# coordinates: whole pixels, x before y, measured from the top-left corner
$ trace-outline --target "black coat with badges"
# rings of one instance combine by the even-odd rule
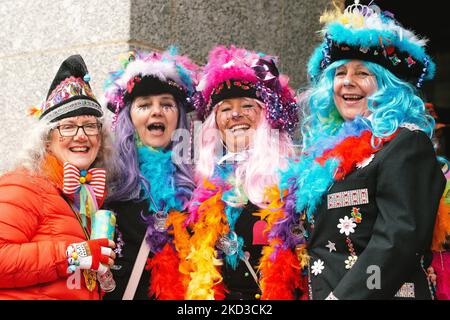
[[[344,180],[334,183],[323,199],[318,209],[315,223],[307,225],[310,236],[308,238],[308,252],[311,257],[309,271],[312,299],[326,299],[331,291],[337,299],[381,299],[404,298],[431,299],[430,287],[426,275],[426,263],[423,259],[430,247],[436,212],[446,183],[431,142],[425,133],[402,128],[397,135],[378,152],[369,164],[350,173]],[[352,213],[359,213],[361,221],[351,223]],[[350,202],[341,201],[344,197]],[[358,257],[348,259],[352,255]]]
[[[105,294],[104,300],[121,300],[126,288],[142,242],[146,233],[147,225],[144,220],[145,215],[148,214],[148,202],[145,200],[138,202],[130,201],[109,203],[106,207],[116,213],[116,228],[115,239],[116,245],[122,246],[121,255],[116,255],[115,264],[118,270],[112,270],[113,276],[116,283],[116,290]],[[149,271],[144,268],[134,298],[136,300],[149,300],[147,292],[149,287],[150,275]],[[119,235],[122,241],[118,241]]]

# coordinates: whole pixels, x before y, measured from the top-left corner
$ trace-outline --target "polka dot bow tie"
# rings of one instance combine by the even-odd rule
[[[83,184],[89,185],[97,198],[103,198],[105,189],[106,175],[105,169],[99,168],[94,168],[87,170],[80,170],[72,164],[65,162],[64,165],[64,169],[63,192],[67,195],[72,195],[78,192]]]

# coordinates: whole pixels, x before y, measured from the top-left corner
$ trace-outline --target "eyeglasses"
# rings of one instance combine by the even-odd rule
[[[102,127],[102,123],[89,123],[80,126],[72,124],[67,124],[59,125],[55,127],[59,132],[61,136],[66,137],[72,137],[77,135],[80,127],[83,131],[86,136],[94,136],[99,134]]]

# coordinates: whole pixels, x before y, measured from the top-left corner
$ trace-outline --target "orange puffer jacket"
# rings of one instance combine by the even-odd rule
[[[24,171],[20,170],[3,175],[0,179],[0,299],[25,299],[29,300],[44,299],[99,299],[97,287],[93,292],[89,292],[85,285],[84,278],[79,271],[73,274],[66,274],[67,266],[66,249],[69,244],[86,241],[82,228],[71,208],[61,196],[59,190],[46,178],[31,175]]]

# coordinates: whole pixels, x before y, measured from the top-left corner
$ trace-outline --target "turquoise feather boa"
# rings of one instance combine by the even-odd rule
[[[141,187],[141,192],[143,193],[149,204],[149,208],[154,212],[162,210],[166,213],[171,209],[182,210],[182,205],[181,201],[176,195],[176,189],[174,175],[176,168],[171,159],[172,151],[164,151],[141,145],[137,145],[138,158],[141,174],[149,183],[150,191],[146,187],[142,182]],[[149,193],[150,193],[158,208],[156,208],[150,198]]]

